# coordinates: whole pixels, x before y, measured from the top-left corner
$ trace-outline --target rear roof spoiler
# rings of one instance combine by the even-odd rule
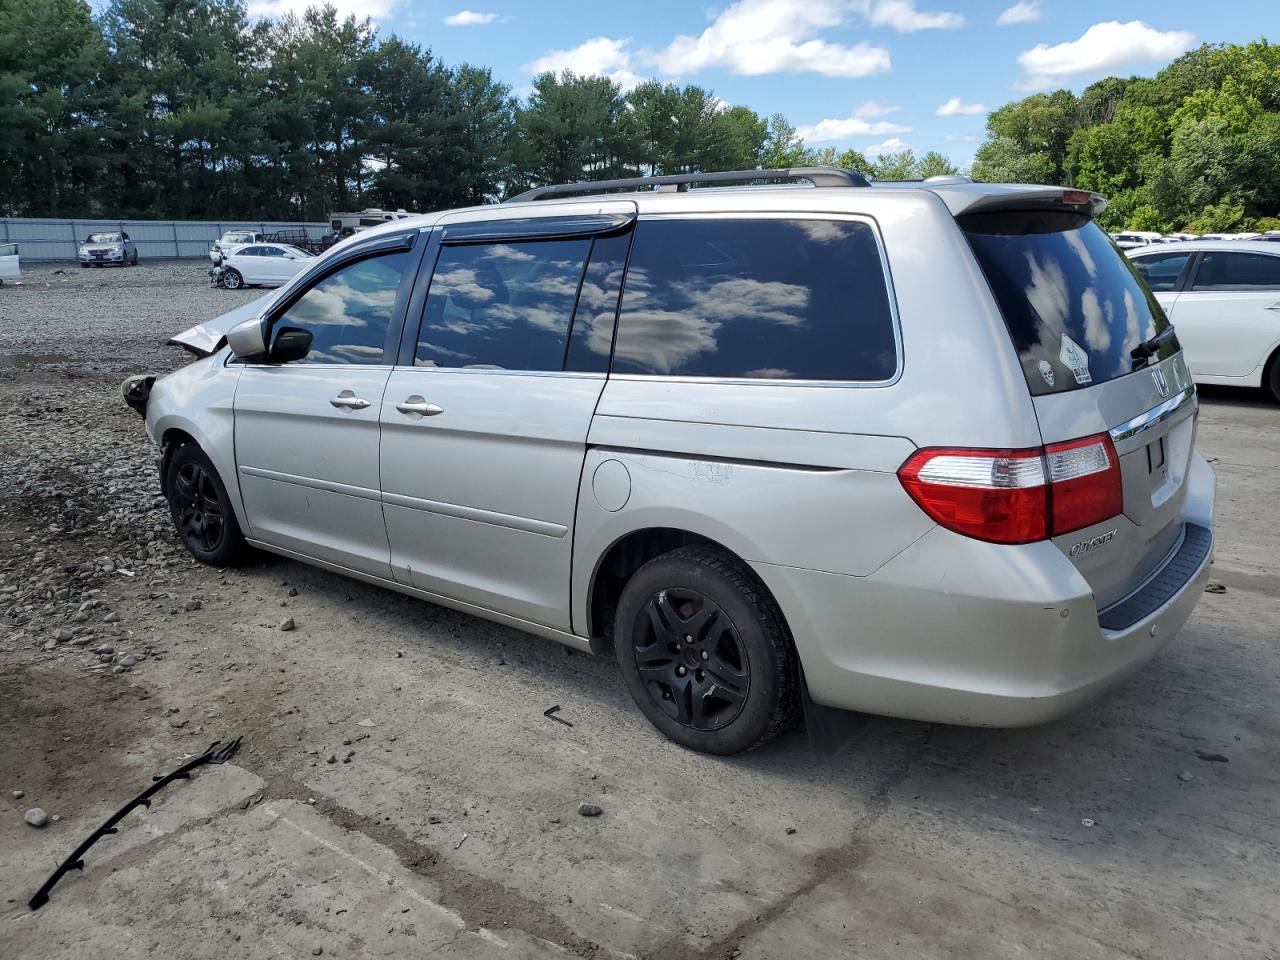
[[[966,214],[1004,210],[1055,210],[1070,211],[1096,217],[1106,208],[1107,200],[1098,193],[1064,187],[1017,184],[981,184],[951,183],[932,186],[925,182],[924,186],[940,197],[954,216]]]

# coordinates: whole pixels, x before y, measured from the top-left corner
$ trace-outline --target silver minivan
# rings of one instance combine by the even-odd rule
[[[223,566],[263,549],[596,652],[611,651],[639,708],[671,740],[724,755],[763,744],[805,711],[833,708],[956,724],[1014,726],[1048,721],[1084,703],[1155,655],[1192,613],[1211,564],[1214,474],[1194,449],[1198,399],[1172,327],[1135,270],[1092,219],[1105,203],[1097,194],[1055,187],[935,182],[872,185],[846,170],[816,169],[671,176],[537,189],[505,204],[430,214],[368,230],[337,245],[287,285],[230,319],[206,323],[175,339],[206,357],[162,379],[126,385],[161,453],[162,485],[184,544],[197,559]]]

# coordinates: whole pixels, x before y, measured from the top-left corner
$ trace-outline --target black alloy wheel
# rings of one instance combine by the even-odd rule
[[[173,478],[173,507],[179,531],[184,541],[208,553],[215,552],[221,547],[227,532],[226,520],[217,490],[209,473],[200,462],[191,461],[180,465]]]
[[[184,546],[198,561],[219,567],[233,565],[245,559],[251,552],[245,542],[225,488],[211,461],[197,445],[190,443],[179,447],[169,455],[165,476],[165,491],[173,521]]]
[[[673,720],[695,731],[713,731],[725,727],[740,715],[750,689],[750,663],[739,633],[723,609],[710,599],[690,589],[672,588],[653,593],[638,615],[632,634],[636,667],[654,704]]]
[[[721,755],[736,754],[760,746],[787,728],[799,714],[800,670],[790,633],[778,605],[754,572],[732,555],[711,545],[689,545],[652,558],[630,576],[619,595],[612,630],[613,649],[623,678],[639,710],[668,738],[690,749]]]

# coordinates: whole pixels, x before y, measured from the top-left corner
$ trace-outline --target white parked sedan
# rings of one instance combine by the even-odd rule
[[[1126,252],[1174,324],[1194,380],[1199,383],[1265,388],[1280,402],[1280,245],[1269,242],[1203,239],[1135,249]]]
[[[220,268],[214,271],[217,282],[228,289],[238,289],[247,285],[277,286],[291,279],[314,259],[313,255],[297,247],[284,244],[254,243],[234,248],[225,255]]]

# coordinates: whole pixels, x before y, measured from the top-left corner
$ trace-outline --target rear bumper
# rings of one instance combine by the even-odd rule
[[[1012,547],[981,543],[936,527],[871,576],[851,577],[759,563],[752,566],[775,594],[790,624],[813,702],[827,706],[926,721],[979,726],[1025,726],[1053,720],[1087,702],[1149,661],[1187,620],[1203,592],[1212,559],[1212,515],[1215,481],[1209,466],[1196,454],[1189,472],[1183,536],[1165,563],[1131,595],[1099,613],[1088,584],[1058,547],[1049,542]]]

